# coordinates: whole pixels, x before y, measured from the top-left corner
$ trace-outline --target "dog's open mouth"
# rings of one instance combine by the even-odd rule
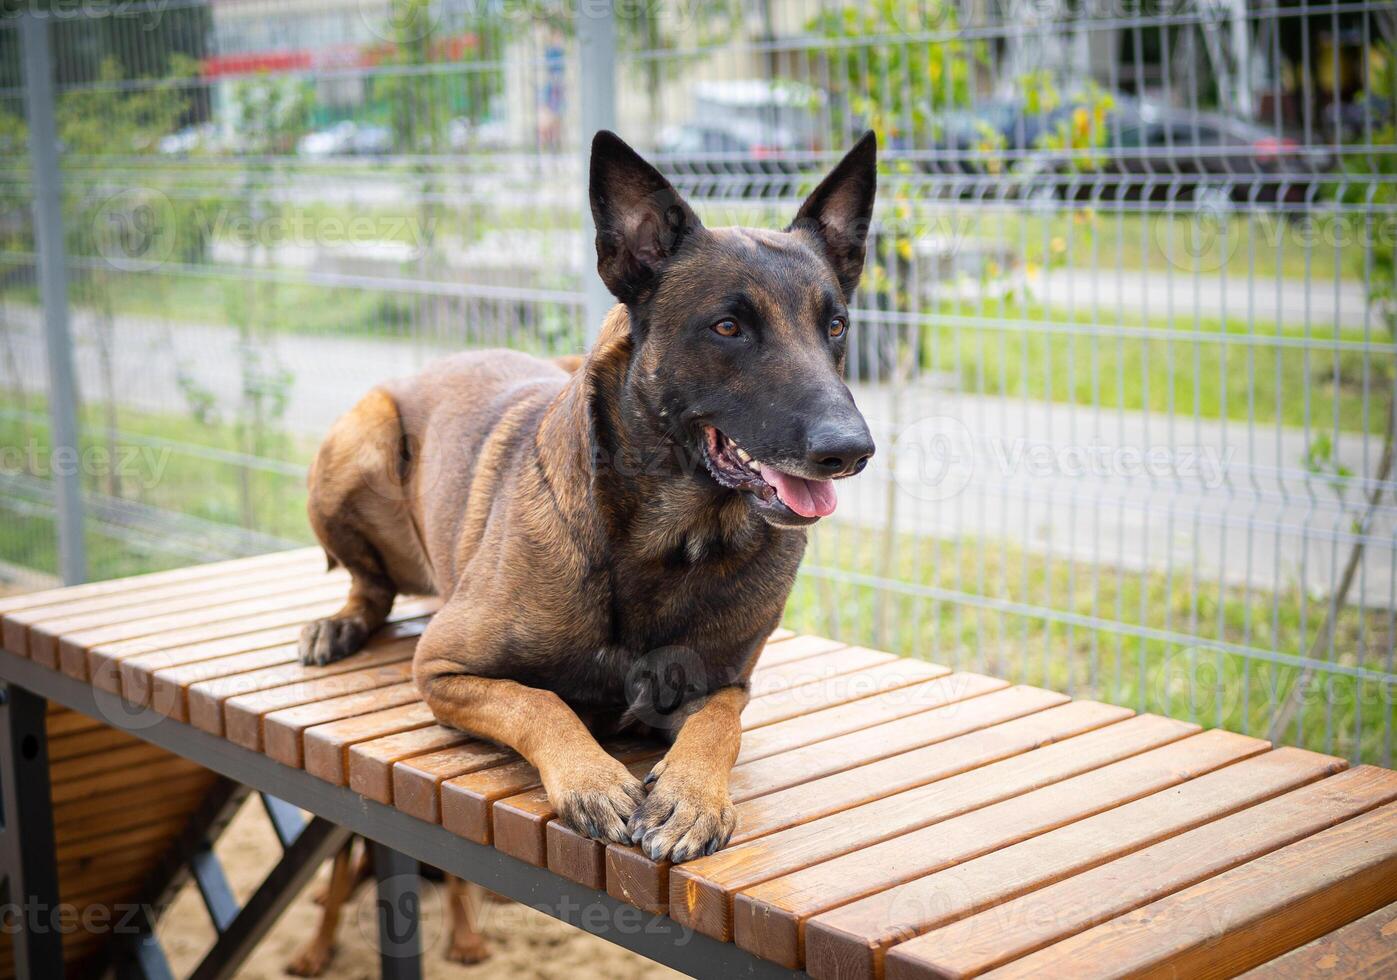
[[[837,495],[832,481],[808,479],[784,472],[755,459],[734,441],[715,427],[704,426],[704,462],[716,482],[727,488],[749,492],[767,504],[778,502],[800,517],[810,519],[830,516],[837,507]]]

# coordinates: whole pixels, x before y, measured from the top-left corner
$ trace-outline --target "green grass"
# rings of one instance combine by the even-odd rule
[[[1261,344],[1227,343],[1229,337],[1304,337],[1303,330],[1279,330],[1275,324],[1202,318],[1196,322],[1125,317],[1120,325],[1161,331],[1163,336],[1119,336],[1113,331],[1116,321],[1084,333],[1055,333],[1042,330],[1041,324],[1093,324],[1089,314],[1074,314],[1009,298],[972,306],[947,302],[927,317],[921,334],[923,366],[956,379],[957,390],[1115,409],[1144,410],[1218,419],[1330,429],[1336,425],[1342,431],[1382,432],[1387,392],[1393,390],[1394,366],[1391,359],[1357,350],[1329,351]],[[1342,331],[1341,340],[1363,340],[1360,331]],[[1005,322],[1024,321],[1022,328],[1003,329]],[[1191,334],[1174,340],[1169,333]]]
[[[1210,641],[1303,656],[1323,619],[1325,605],[1292,589],[1281,595],[1224,586],[1035,555],[1007,542],[966,538],[948,541],[899,534],[887,555],[885,534],[833,525],[817,530],[786,611],[785,625],[940,663],[1095,698],[1265,737],[1276,704],[1284,700],[1299,674],[1298,668],[1217,648]],[[1353,759],[1390,765],[1394,688],[1330,671],[1319,671],[1286,741]],[[1336,663],[1384,672],[1394,638],[1392,615],[1386,610],[1346,608],[1340,614],[1334,647]],[[1175,644],[1116,633],[1109,628],[1073,627],[1026,612],[980,609],[925,590],[990,596],[1022,605],[1200,637],[1196,642]],[[829,570],[903,583],[904,592],[876,588],[876,582],[841,582],[827,576]]]

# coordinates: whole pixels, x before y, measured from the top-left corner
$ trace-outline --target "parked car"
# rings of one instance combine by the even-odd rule
[[[793,195],[799,188],[798,174],[817,169],[812,152],[817,149],[815,109],[823,100],[822,93],[803,85],[756,80],[704,81],[693,86],[694,112],[691,122],[663,129],[656,141],[656,163],[663,172],[711,197],[784,197]]]
[[[388,126],[344,120],[325,129],[307,134],[299,141],[297,149],[301,156],[316,158],[347,155],[380,155],[393,152],[393,134]]]
[[[1150,102],[1134,102],[1113,111],[1107,121],[1108,142],[1093,156],[1092,167],[1082,168],[1080,156],[1050,149],[1031,153],[1015,171],[1020,180],[1043,187],[1051,186],[1056,196],[1090,197],[1095,191],[1090,179],[1074,182],[1065,178],[1074,173],[1105,174],[1112,178],[1102,192],[1108,199],[1211,200],[1218,203],[1305,199],[1311,184],[1334,165],[1332,154],[1303,151],[1299,143],[1267,128],[1218,113],[1166,108]]]

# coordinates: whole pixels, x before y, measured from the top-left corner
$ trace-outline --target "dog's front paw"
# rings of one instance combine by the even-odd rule
[[[601,759],[583,764],[572,763],[554,779],[544,781],[549,798],[564,822],[579,832],[596,839],[625,843],[629,841],[627,822],[645,797],[644,786],[625,766],[604,754]]]
[[[678,863],[714,853],[728,843],[736,826],[736,814],[726,790],[725,780],[719,780],[707,772],[687,773],[661,761],[644,780],[650,794],[631,817],[628,827],[630,842],[638,844],[649,858],[656,861],[667,860]]]
[[[318,666],[327,664],[357,652],[366,644],[368,633],[365,624],[357,618],[327,618],[308,623],[302,630],[299,642],[299,658],[302,664]]]

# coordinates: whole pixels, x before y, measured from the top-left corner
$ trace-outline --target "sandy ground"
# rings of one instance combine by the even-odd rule
[[[482,902],[477,919],[493,952],[489,960],[469,967],[443,961],[443,952],[447,944],[444,888],[424,881],[423,974],[431,980],[477,980],[481,978],[540,978],[661,980],[682,975],[526,907],[511,903]],[[245,803],[216,846],[237,899],[245,902],[281,852],[259,799],[254,795]],[[320,908],[311,899],[328,874],[328,862],[263,940],[236,976],[242,980],[285,977],[284,965],[319,924]],[[377,938],[373,887],[363,887],[357,893],[342,917],[336,958],[324,976],[333,980],[367,980],[378,977]],[[214,933],[195,887],[187,883],[161,920],[158,933],[176,976],[188,975],[212,942]]]

